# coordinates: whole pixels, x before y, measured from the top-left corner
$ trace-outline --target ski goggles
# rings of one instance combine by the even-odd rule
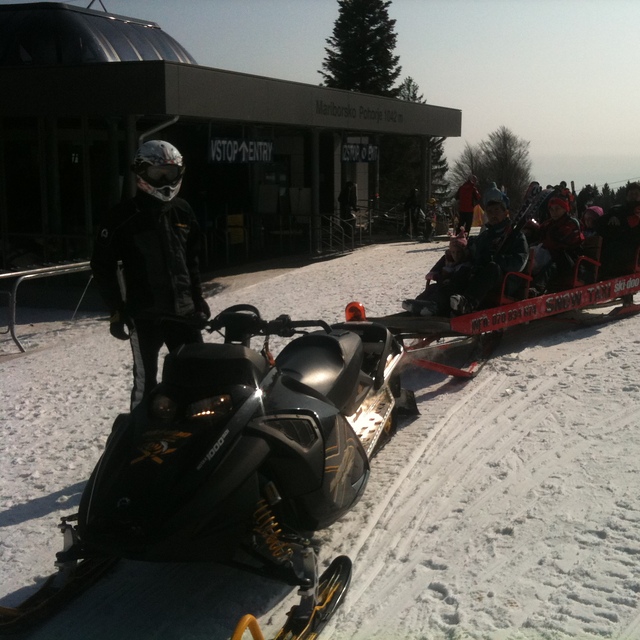
[[[167,164],[163,165],[147,165],[140,174],[143,179],[154,187],[160,187],[170,185],[175,185],[182,177],[184,173],[184,167],[173,164]]]

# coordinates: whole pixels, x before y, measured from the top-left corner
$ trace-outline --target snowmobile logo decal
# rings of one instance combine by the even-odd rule
[[[159,439],[150,440],[142,444],[138,449],[143,454],[131,461],[130,465],[149,459],[158,464],[163,464],[163,457],[168,455],[176,451],[177,446],[171,446],[176,443],[193,435],[187,432],[175,432],[154,432],[147,434],[147,437],[152,436]]]
[[[212,448],[206,455],[204,459],[197,465],[197,470],[200,471],[206,462],[210,461],[216,454],[224,443],[226,438],[229,433],[229,429],[227,428]]]
[[[348,441],[339,466],[327,467],[324,469],[328,472],[336,472],[330,483],[330,490],[332,497],[336,503],[342,504],[345,500],[345,489],[351,486],[349,479],[352,470],[354,466],[356,455],[356,450],[351,441]]]

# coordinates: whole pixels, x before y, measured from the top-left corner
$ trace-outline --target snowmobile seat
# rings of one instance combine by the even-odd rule
[[[239,384],[255,387],[265,376],[269,367],[265,359],[255,351],[242,345],[205,343],[184,345],[167,355],[164,362],[162,377],[163,383],[196,389],[215,386]]]
[[[383,354],[389,354],[393,352],[392,344],[394,339],[392,334],[387,327],[381,324],[373,322],[361,321],[359,322],[346,322],[333,325],[334,329],[341,329],[351,331],[359,335],[363,344],[364,356],[362,368],[364,372],[371,376],[375,382],[375,388],[378,389],[382,384],[384,380],[384,371],[386,364],[386,358]]]
[[[276,365],[282,373],[313,389],[327,398],[339,409],[349,415],[355,411],[354,405],[358,388],[358,381],[366,377],[361,370],[363,359],[363,351],[362,342],[357,334],[346,331],[335,331],[331,334],[319,331],[302,336],[286,345],[276,358]],[[372,382],[370,378],[368,382],[370,387]]]

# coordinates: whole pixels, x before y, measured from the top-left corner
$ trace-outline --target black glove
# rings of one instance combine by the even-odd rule
[[[194,296],[193,300],[194,302],[195,315],[201,315],[205,319],[209,319],[211,315],[210,307],[206,301],[202,296]]]
[[[110,332],[112,336],[120,340],[129,340],[133,328],[133,324],[131,320],[124,310],[118,310],[111,315],[110,320]]]

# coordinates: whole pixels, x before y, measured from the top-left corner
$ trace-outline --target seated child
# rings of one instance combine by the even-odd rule
[[[467,238],[465,233],[462,229],[457,236],[451,238],[448,249],[425,276],[427,283],[426,289],[414,299],[407,299],[402,303],[402,307],[414,315],[429,316],[450,316],[450,310],[449,303],[451,279],[462,270],[471,268],[470,259],[467,244]]]
[[[503,193],[497,189],[491,189],[485,194],[484,205],[487,221],[482,231],[469,239],[470,259],[471,265],[470,269],[457,271],[451,280],[449,301],[452,315],[464,315],[491,304],[491,300],[500,290],[505,275],[510,272],[521,272],[526,265],[530,248],[522,231],[513,228]]]
[[[564,276],[571,272],[575,264],[575,260],[580,253],[580,246],[584,240],[578,220],[570,215],[570,203],[565,197],[552,197],[548,205],[549,218],[540,225],[532,244],[535,252],[532,273],[533,278],[529,294],[531,298],[544,293],[555,278]]]
[[[598,206],[588,206],[585,210],[582,216],[581,223],[581,229],[584,237],[586,238],[599,234],[597,229],[599,218],[603,217],[603,209]]]

